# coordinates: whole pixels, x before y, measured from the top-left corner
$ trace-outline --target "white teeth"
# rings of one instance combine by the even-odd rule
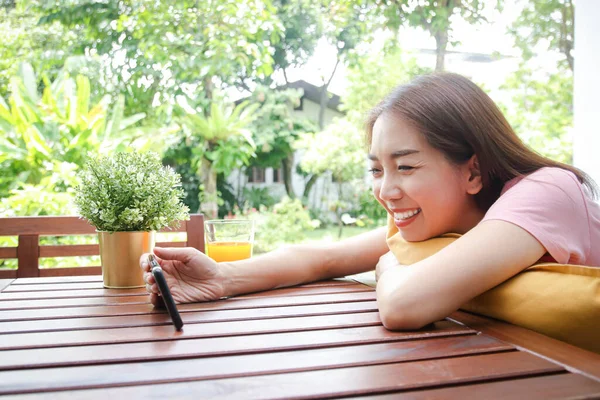
[[[421,212],[421,209],[419,208],[417,209],[416,209],[400,213],[394,213],[394,218],[398,220],[404,220],[409,218]]]

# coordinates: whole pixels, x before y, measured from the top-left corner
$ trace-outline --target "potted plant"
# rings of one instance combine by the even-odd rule
[[[104,286],[108,288],[144,287],[143,274],[138,264],[141,255],[152,250],[155,240],[155,232],[189,218],[188,209],[181,201],[184,194],[179,176],[172,168],[163,166],[157,153],[122,153],[90,159],[80,175],[80,182],[75,191],[75,203],[81,217],[95,227],[98,233]]]

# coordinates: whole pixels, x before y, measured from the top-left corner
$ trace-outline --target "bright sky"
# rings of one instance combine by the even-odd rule
[[[509,56],[516,56],[520,53],[514,49],[514,40],[507,32],[508,25],[517,18],[520,9],[515,0],[505,0],[503,13],[498,12],[488,1],[484,13],[489,22],[472,25],[457,17],[453,22],[453,39],[460,41],[459,45],[449,50],[471,53],[491,54],[495,52]],[[287,71],[288,79],[292,81],[303,79],[318,86],[329,76],[335,64],[335,50],[323,40],[319,44],[313,56],[303,68]],[[493,88],[503,82],[506,76],[513,68],[502,65],[502,62],[496,62],[499,68],[491,68],[486,64],[466,65],[454,62],[447,55],[447,69],[467,75],[480,82],[484,82]],[[435,41],[425,30],[414,28],[403,28],[400,33],[403,48],[409,51],[414,51],[422,49],[435,50]],[[330,91],[337,94],[343,94],[345,86],[345,69],[339,67],[330,87]],[[419,62],[433,68],[435,64],[435,57],[431,55],[419,55]]]

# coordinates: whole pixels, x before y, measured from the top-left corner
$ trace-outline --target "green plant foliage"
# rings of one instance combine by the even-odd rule
[[[367,226],[372,227],[385,225],[387,216],[387,212],[383,206],[376,200],[371,189],[368,188],[361,190],[357,193],[358,201],[358,208],[352,212],[357,216],[357,226]]]
[[[57,23],[42,25],[38,25],[40,14],[29,5],[30,1],[17,0],[14,7],[0,7],[0,32],[2,32],[2,40],[0,40],[0,96],[7,98],[9,94],[9,79],[17,73],[20,63],[25,62],[32,64],[36,71],[43,71],[47,77],[54,79],[61,70],[68,56],[78,51],[79,41],[79,28],[68,29]]]
[[[199,198],[201,182],[200,177],[197,172],[199,168],[197,164],[200,160],[194,154],[194,150],[200,147],[197,141],[188,140],[184,138],[174,145],[168,148],[165,152],[162,160],[163,164],[171,166],[181,177],[181,184],[186,196],[183,199],[184,204],[191,210],[198,210],[200,206]]]
[[[204,157],[211,160],[211,165],[216,173],[229,173],[234,169],[246,164],[254,153],[256,146],[248,127],[251,122],[256,118],[256,110],[259,104],[251,104],[247,101],[234,106],[219,99],[215,99],[211,104],[210,111],[206,117],[203,113],[190,113],[180,119],[182,125],[188,136],[195,136],[205,143],[204,152]]]
[[[362,132],[346,119],[335,119],[324,131],[316,135],[306,136],[298,142],[297,147],[307,150],[300,164],[303,170],[311,173],[321,174],[330,170],[335,180],[345,182],[365,175],[366,167],[366,154]]]
[[[483,13],[485,2],[481,0],[463,0],[459,1],[451,0],[440,1],[436,0],[426,0],[403,2],[392,0],[383,0],[377,7],[373,7],[373,13],[382,15],[385,27],[397,33],[399,28],[405,25],[422,28],[428,32],[435,39],[437,58],[435,71],[444,71],[444,58],[448,44],[456,44],[452,34],[452,23],[458,17],[472,24],[486,20]],[[502,4],[503,0],[498,0],[495,4]]]
[[[129,99],[128,111],[147,111],[157,96],[164,102],[171,102],[176,95],[186,91],[187,85],[202,85],[208,93],[213,78],[229,88],[247,79],[252,80],[266,77],[272,73],[272,45],[279,41],[282,27],[271,4],[262,0],[189,0],[167,1],[143,0],[68,0],[46,1],[38,0],[33,2],[43,15],[39,24],[50,24],[58,22],[67,27],[81,30],[81,53],[89,52],[106,58],[110,67],[105,86],[116,93],[137,93]]]
[[[81,183],[76,189],[75,203],[81,216],[88,221],[100,231],[156,231],[188,218],[188,209],[181,201],[183,194],[179,177],[171,167],[163,167],[157,154],[153,153],[118,153],[111,157],[106,156],[89,160],[81,176]]]
[[[50,179],[45,177],[39,186],[25,184],[22,188],[11,191],[10,196],[0,199],[0,217],[26,216],[47,215],[71,215],[75,214],[75,210],[73,206],[73,194],[70,192],[58,192],[46,189],[43,185]]]
[[[348,88],[340,108],[345,111],[348,119],[352,121],[359,130],[364,128],[364,120],[368,112],[374,107],[396,86],[407,82],[419,75],[431,72],[431,70],[418,65],[416,60],[411,54],[403,51],[394,43],[394,49],[383,55],[378,53],[366,56],[358,63],[348,70]]]
[[[277,202],[275,198],[269,194],[269,188],[264,187],[262,188],[252,187],[254,188],[243,188],[243,200],[245,204],[249,207],[253,208],[258,209],[262,206],[268,207],[272,207]]]
[[[219,200],[217,190],[217,182],[218,174],[228,174],[233,170],[249,163],[249,161],[255,154],[256,145],[248,128],[250,124],[256,117],[256,111],[259,105],[250,103],[246,101],[236,105],[228,103],[219,97],[215,97],[210,104],[210,112],[196,109],[190,106],[186,99],[180,97],[179,104],[182,115],[179,120],[186,138],[184,142],[192,147],[191,152],[192,158],[186,161],[194,166],[202,184],[202,191],[200,195],[200,203],[203,212],[213,219],[217,217]]]
[[[516,133],[533,149],[542,155],[561,162],[572,163],[573,149],[571,131],[573,126],[574,4],[573,0],[526,0],[522,12],[509,30],[515,40],[515,44],[521,51],[523,59],[518,68],[507,80],[502,88],[510,93],[511,101],[501,106]],[[536,55],[541,52],[558,55],[557,61],[554,65],[539,61]]]
[[[273,44],[274,51],[273,53],[274,69],[284,70],[289,67],[298,67],[304,65],[308,59],[313,53],[318,41],[322,34],[322,25],[320,7],[316,6],[312,0],[273,0],[272,3],[276,11],[277,15],[283,26],[283,32],[279,40]],[[270,77],[267,77],[267,81],[271,81]]]
[[[294,151],[294,142],[306,132],[314,132],[318,129],[308,118],[300,117],[294,114],[294,108],[300,105],[302,90],[291,89],[272,90],[263,86],[259,86],[254,91],[252,97],[253,102],[260,105],[256,117],[250,126],[256,146],[256,156],[252,161],[251,165],[263,167],[279,168],[285,158],[292,156]]]
[[[319,226],[319,221],[311,219],[309,212],[302,204],[299,199],[291,199],[285,196],[280,202],[274,205],[272,209],[262,206],[258,212],[256,209],[246,210],[236,209],[235,218],[241,218],[252,219],[256,221],[255,245],[254,249],[256,253],[264,253],[275,249],[286,244],[299,243],[306,239],[306,232],[311,231]]]
[[[534,57],[539,50],[539,46],[543,46],[542,50],[559,51],[565,56],[561,63],[566,63],[569,69],[573,72],[574,62],[573,50],[574,46],[574,5],[574,0],[526,0],[521,12],[509,31],[515,39],[516,46],[522,50],[524,59],[528,60]]]
[[[502,109],[513,128],[524,142],[537,152],[554,160],[567,163],[572,163],[573,146],[571,134],[573,123],[573,77],[571,71],[564,67],[559,67],[560,71],[552,73],[541,71],[533,71],[522,65],[520,69],[510,76],[502,87],[511,94],[512,102],[508,105],[501,105]]]
[[[0,194],[15,187],[16,182],[24,182],[30,184],[39,184],[44,176],[48,175],[48,165],[58,161],[82,165],[87,152],[105,153],[112,151],[125,149],[127,145],[146,132],[133,126],[144,118],[145,114],[137,114],[124,118],[124,100],[120,96],[111,108],[111,97],[105,96],[96,104],[90,104],[90,82],[88,78],[80,75],[74,79],[66,74],[61,74],[51,83],[47,81],[41,97],[37,90],[37,79],[32,67],[24,62],[20,67],[19,74],[10,79],[11,95],[7,102],[0,96],[0,165],[2,169],[9,172],[9,176],[3,175],[0,184]]]

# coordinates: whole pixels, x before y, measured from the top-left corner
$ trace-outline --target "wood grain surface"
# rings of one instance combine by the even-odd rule
[[[375,399],[522,398],[529,399],[600,398],[600,357],[516,326],[461,312],[416,331],[395,332],[384,329],[379,318],[375,293],[372,288],[346,280],[325,281],[211,302],[177,305],[184,322],[183,332],[175,331],[166,312],[149,304],[146,289],[116,290],[102,288],[102,279],[97,276],[71,277],[0,279],[0,394],[19,399],[105,399],[180,398],[243,399],[324,398],[358,396]]]

